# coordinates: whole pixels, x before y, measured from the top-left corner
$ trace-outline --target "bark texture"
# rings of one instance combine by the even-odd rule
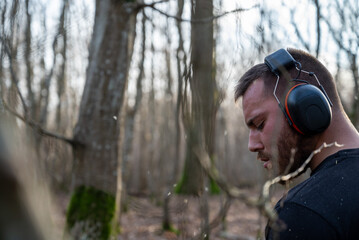
[[[81,143],[82,147],[75,149],[76,166],[75,171],[75,186],[86,185],[94,187],[111,193],[115,193],[117,179],[116,175],[118,151],[119,127],[118,121],[124,97],[127,81],[128,70],[133,46],[132,47],[135,27],[135,16],[132,12],[125,8],[121,1],[115,1],[108,0],[96,2],[95,24],[90,49],[89,64],[87,69],[86,82],[81,102],[78,121],[74,131],[74,139]]]
[[[76,239],[82,238],[86,234],[86,239],[108,239],[111,233],[119,229],[118,220],[122,186],[122,176],[118,174],[121,168],[121,152],[120,121],[125,111],[122,110],[127,82],[128,71],[133,49],[133,44],[135,33],[135,13],[124,1],[98,0],[96,4],[95,21],[92,38],[89,50],[89,63],[86,74],[86,81],[80,107],[78,121],[74,130],[74,140],[79,143],[74,149],[75,162],[74,171],[74,184],[75,190],[71,200],[67,218],[68,226],[72,236]],[[116,211],[116,215],[112,227],[117,229],[109,229]],[[89,206],[87,207],[74,207],[76,203],[80,206]],[[104,203],[103,198],[107,199]]]

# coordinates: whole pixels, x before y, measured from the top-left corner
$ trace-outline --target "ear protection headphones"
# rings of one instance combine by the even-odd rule
[[[301,69],[301,64],[292,57],[289,52],[284,49],[280,49],[275,52],[265,57],[265,64],[269,67],[270,71],[276,75],[277,79],[273,94],[276,99],[290,126],[294,128],[298,133],[305,135],[314,135],[323,132],[330,124],[332,116],[331,108],[333,105],[324,89],[314,72],[308,72]],[[296,78],[290,80],[297,82],[287,93],[285,98],[284,107],[276,95],[276,91],[280,77],[281,76],[288,76],[288,70],[294,67],[298,70],[298,74]],[[307,74],[310,76],[315,78],[318,84],[319,88],[307,82],[308,81],[297,79],[302,72]]]

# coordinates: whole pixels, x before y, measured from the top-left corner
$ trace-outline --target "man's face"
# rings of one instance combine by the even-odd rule
[[[267,94],[264,90],[265,86],[263,80],[259,79],[252,83],[243,96],[242,104],[245,121],[249,129],[249,138],[248,147],[250,151],[259,153],[258,154],[257,158],[263,162],[263,166],[268,169],[273,169],[275,173],[280,175],[286,173],[292,172],[302,165],[313,149],[312,148],[313,145],[310,139],[296,133],[287,123],[283,114],[278,106],[278,104],[273,95]],[[304,148],[302,146],[310,146]],[[294,150],[295,154],[291,152]]]

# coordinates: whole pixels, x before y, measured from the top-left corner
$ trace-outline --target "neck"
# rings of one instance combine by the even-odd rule
[[[332,120],[332,122],[328,128],[321,134],[318,140],[316,145],[316,149],[319,149],[324,143],[329,144],[334,143],[338,144],[330,147],[323,148],[318,154],[314,155],[313,159],[309,165],[312,171],[326,158],[331,155],[341,150],[355,148],[359,148],[359,134],[346,116],[342,114],[338,114],[336,118]]]

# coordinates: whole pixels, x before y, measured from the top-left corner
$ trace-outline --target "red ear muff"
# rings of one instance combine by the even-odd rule
[[[320,89],[315,86],[310,84],[306,84],[302,83],[294,86],[289,90],[286,96],[285,103],[285,110],[287,119],[294,129],[298,132],[304,135],[311,135],[323,132],[329,125],[331,121],[332,115],[331,108],[327,98]]]
[[[294,89],[299,86],[304,84],[304,83],[302,84],[298,84],[292,87],[288,92],[285,99],[285,110],[287,119],[292,127],[298,132],[304,135],[304,134],[298,127],[294,122],[289,110],[288,103],[287,105],[288,99],[288,98],[290,94],[293,90]]]

